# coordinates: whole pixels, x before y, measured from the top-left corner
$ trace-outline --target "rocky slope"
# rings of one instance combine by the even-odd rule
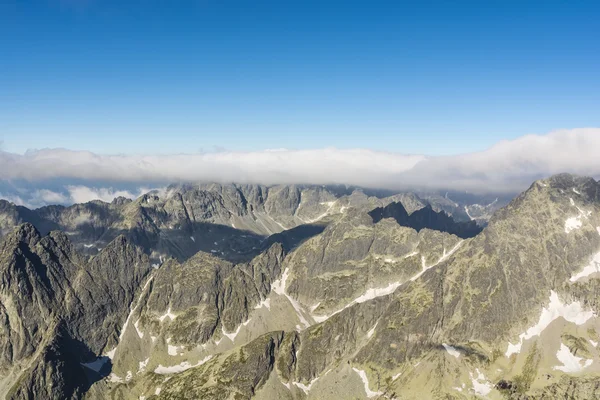
[[[405,206],[394,203],[359,206],[367,196],[348,195],[338,212],[323,216],[319,229],[303,232],[303,224],[260,242],[251,258],[233,260],[219,253],[201,252],[185,259],[165,256],[152,268],[153,260],[121,235],[92,257],[80,254],[65,233],[53,232],[43,237],[28,223],[7,234],[1,244],[0,328],[3,359],[0,371],[2,395],[13,398],[164,399],[470,399],[475,398],[506,399],[593,398],[599,396],[600,335],[600,185],[592,179],[561,175],[538,181],[492,217],[480,233],[465,234],[474,224],[462,225],[428,207],[408,212]],[[295,218],[283,202],[268,213],[291,219]],[[160,221],[156,214],[149,221]]]

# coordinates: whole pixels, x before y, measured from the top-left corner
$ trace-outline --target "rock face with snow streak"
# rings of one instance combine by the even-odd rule
[[[124,237],[119,236],[98,255],[90,260],[78,254],[67,236],[60,232],[53,232],[43,238],[31,224],[24,224],[5,236],[0,246],[0,345],[1,351],[0,368],[13,379],[3,380],[0,393],[10,398],[29,397],[23,393],[37,393],[37,389],[57,385],[47,396],[56,398],[80,391],[87,379],[70,380],[69,376],[86,376],[78,363],[92,359],[114,343],[127,316],[129,305],[140,283],[151,268],[147,257],[128,243]],[[31,365],[28,370],[23,370],[23,365]]]
[[[148,284],[131,310],[130,320],[113,358],[113,372],[118,376],[125,376],[128,371],[137,370],[139,362],[147,359],[146,365],[148,369],[155,369],[158,364],[164,367],[185,362],[191,365],[211,355],[221,341],[231,347],[240,329],[246,326],[252,313],[269,295],[273,281],[281,272],[281,266],[285,253],[281,245],[276,244],[249,262],[235,265],[207,253],[199,253],[182,264],[171,258],[158,269],[152,273]]]
[[[63,282],[78,282],[85,274],[75,267],[82,265],[91,278],[84,286],[97,285],[110,293],[101,309],[111,309],[103,317],[100,311],[88,318],[67,300],[64,308],[73,312],[56,312],[62,306],[50,300],[40,314],[59,315],[56,324],[44,324],[46,335],[38,340],[48,352],[28,356],[35,367],[22,375],[20,388],[31,388],[50,398],[55,395],[46,388],[58,388],[65,397],[96,399],[177,399],[182,398],[231,399],[408,399],[597,398],[600,369],[600,273],[596,267],[600,244],[600,185],[592,179],[559,175],[538,181],[492,217],[483,232],[465,239],[440,230],[402,226],[389,214],[374,219],[367,212],[387,204],[364,208],[363,197],[355,194],[341,200],[299,195],[290,188],[274,195],[277,204],[260,203],[269,215],[285,225],[284,216],[304,201],[308,204],[325,203],[315,214],[298,213],[308,222],[340,206],[337,214],[325,216],[322,228],[303,236],[292,228],[261,243],[253,257],[234,261],[218,253],[200,252],[184,260],[164,257],[154,269],[145,255],[134,251],[107,250],[128,247],[126,238],[114,242],[91,260],[70,249],[49,275]],[[88,387],[74,386],[68,376],[80,370],[78,364],[101,354],[111,355],[110,375]],[[227,195],[226,207],[234,207],[240,199],[227,190],[210,189],[215,196],[193,211],[210,219],[221,214],[214,202]],[[17,243],[65,242],[58,247],[67,248],[68,237],[55,232],[44,238],[30,232],[29,225]],[[52,245],[26,245],[47,266],[57,257],[42,255]],[[83,292],[69,289],[78,285],[64,284],[64,298],[82,298]],[[257,204],[262,191],[245,189],[247,204]],[[84,343],[83,357],[62,343]],[[11,301],[0,298],[12,322]],[[570,217],[580,221],[574,229],[564,229]],[[16,398],[28,398],[25,390],[10,390]],[[123,259],[121,268],[129,273],[117,276],[116,262]],[[8,234],[2,243],[12,243],[14,237]],[[39,301],[21,307],[39,307]],[[49,387],[47,377],[57,384]],[[189,231],[184,238],[191,243]]]
[[[363,302],[372,297],[376,297],[396,288],[440,260],[446,251],[450,251],[460,241],[459,237],[442,232],[425,229],[418,233],[412,229],[400,226],[393,219],[386,219],[374,224],[367,214],[358,212],[349,212],[344,218],[328,226],[322,234],[308,240],[295,250],[286,260],[285,267],[289,267],[292,272],[287,284],[289,292],[303,303],[317,321],[328,316],[354,302]]]

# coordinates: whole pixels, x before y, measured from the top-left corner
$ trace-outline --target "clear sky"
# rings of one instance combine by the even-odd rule
[[[281,148],[359,147],[408,153],[453,154],[483,149],[501,140],[563,128],[600,126],[600,2],[596,1],[348,1],[226,1],[0,0],[0,130],[3,151],[23,153],[28,148],[62,147],[104,153],[162,153],[211,151],[215,148],[242,150]]]

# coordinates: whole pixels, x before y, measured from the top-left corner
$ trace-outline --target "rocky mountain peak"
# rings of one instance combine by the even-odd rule
[[[112,200],[111,204],[118,206],[123,206],[128,204],[132,202],[132,200],[124,197],[122,196],[118,196]]]
[[[39,232],[33,224],[29,223],[25,223],[18,226],[13,232],[11,236],[12,240],[29,244],[29,245],[33,245],[38,242],[42,238]]]

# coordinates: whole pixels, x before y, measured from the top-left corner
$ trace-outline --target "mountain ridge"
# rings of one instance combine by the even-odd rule
[[[47,327],[31,341],[44,344],[43,362],[16,381],[4,372],[0,389],[14,398],[31,398],[32,393],[42,393],[50,381],[63,397],[95,399],[108,398],[281,398],[290,400],[320,398],[503,398],[520,399],[567,395],[589,398],[599,392],[593,378],[600,375],[600,327],[598,294],[600,271],[600,184],[590,178],[559,175],[537,181],[489,220],[489,224],[478,234],[464,239],[445,231],[403,226],[396,219],[383,216],[409,215],[402,205],[391,202],[371,216],[369,210],[353,207],[326,218],[320,229],[308,235],[297,234],[266,240],[256,257],[232,262],[213,252],[200,252],[184,260],[164,256],[157,263],[125,236],[118,236],[95,256],[80,255],[69,234],[54,232],[42,237],[31,224],[24,224],[0,240],[3,283],[0,287],[0,315],[13,303],[15,282],[30,282],[36,298],[51,300],[22,302],[24,309],[47,304],[39,319],[29,318],[29,323]],[[88,372],[95,357],[109,370],[74,388],[66,377]],[[12,311],[2,332],[13,332],[17,316],[34,314]],[[0,371],[21,371],[14,357],[0,365]],[[16,353],[25,363],[39,360],[29,348]],[[83,349],[77,360],[67,348],[78,341]],[[104,305],[98,309],[85,295],[84,286]],[[4,344],[17,349],[18,337],[4,335],[12,341]],[[66,306],[56,304],[56,292]]]

